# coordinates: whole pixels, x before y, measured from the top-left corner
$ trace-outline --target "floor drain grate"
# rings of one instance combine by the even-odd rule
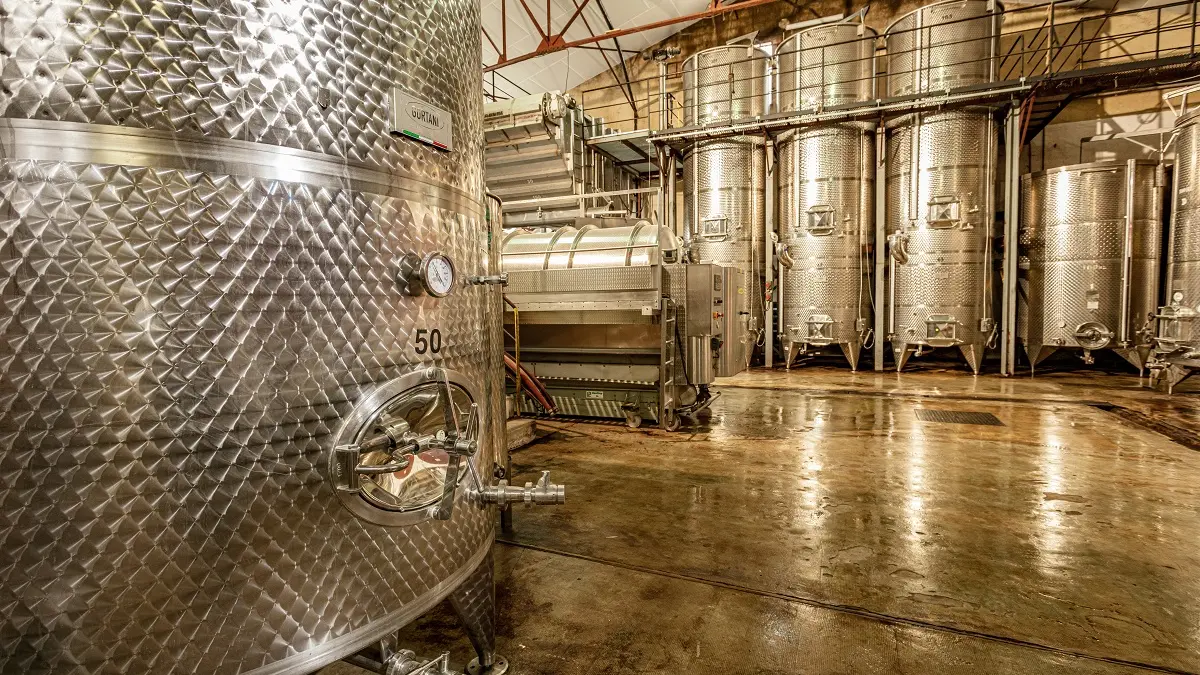
[[[972,425],[1005,426],[995,415],[986,412],[972,411],[959,411],[919,408],[914,411],[918,420],[925,422]]]

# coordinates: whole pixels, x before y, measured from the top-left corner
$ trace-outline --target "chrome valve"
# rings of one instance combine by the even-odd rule
[[[523,503],[527,505],[555,505],[565,503],[565,485],[550,483],[550,471],[543,471],[540,479],[536,485],[527,482],[523,488],[510,485],[503,479],[499,481],[497,485],[480,488],[479,495],[484,504],[496,504],[502,507],[509,504]]]
[[[472,285],[495,285],[506,286],[508,285],[509,277],[507,273],[503,273],[498,275],[486,276],[472,276],[469,280]]]
[[[445,653],[436,659],[430,660],[421,659],[409,650],[401,650],[391,655],[383,665],[384,672],[388,675],[452,675],[453,671],[449,664],[449,654]]]

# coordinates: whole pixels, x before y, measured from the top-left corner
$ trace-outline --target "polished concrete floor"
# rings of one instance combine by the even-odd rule
[[[675,433],[569,421],[542,421],[547,437],[513,455],[519,481],[532,480],[542,467],[570,487],[566,506],[516,511],[516,526],[497,547],[499,647],[519,674],[767,673],[1200,673],[1200,454],[1188,442],[1200,425],[1200,394],[1156,395],[1127,375],[1067,371],[1020,378],[978,377],[927,367],[912,373],[854,373],[836,368],[747,373],[724,383],[711,420]],[[403,632],[404,643],[428,655],[449,650],[458,665],[470,659],[470,647],[449,609],[439,608]],[[922,421],[946,413],[991,413],[993,425]],[[358,672],[338,665],[325,674]]]

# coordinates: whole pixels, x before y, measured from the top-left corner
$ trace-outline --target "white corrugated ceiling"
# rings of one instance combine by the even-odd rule
[[[494,83],[499,97],[521,95],[523,89],[531,93],[569,89],[609,69],[600,51],[588,48],[576,48],[539,57],[499,69]],[[593,33],[598,35],[613,29],[631,28],[702,11],[708,6],[707,0],[591,0],[568,30],[565,37],[566,42],[587,38]],[[510,58],[534,51],[542,39],[519,0],[505,0],[507,7],[507,51]],[[625,36],[618,39],[621,49],[628,52],[626,58],[684,28],[688,24],[680,23],[649,31]],[[502,21],[501,0],[482,0],[483,26],[497,46],[502,46]],[[582,0],[549,0],[553,27],[551,33],[558,33]],[[524,0],[544,29],[547,0]],[[487,66],[499,60],[497,52],[486,38],[483,42],[483,61]],[[607,51],[608,59],[619,69],[620,58],[615,51]],[[616,48],[611,39],[589,47]],[[491,92],[492,77],[489,73],[485,78],[485,91]]]

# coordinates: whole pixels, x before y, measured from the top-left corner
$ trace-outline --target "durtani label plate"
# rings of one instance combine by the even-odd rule
[[[397,88],[393,88],[391,98],[391,133],[396,134],[422,142],[444,151],[452,152],[453,122],[450,111],[420,100]]]

